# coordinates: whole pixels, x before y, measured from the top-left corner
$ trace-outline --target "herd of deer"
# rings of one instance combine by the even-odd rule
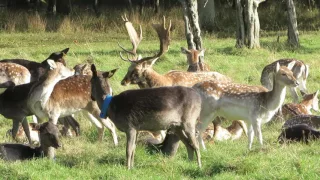
[[[0,88],[5,89],[0,96],[0,112],[5,118],[14,120],[11,133],[15,139],[21,123],[29,143],[32,143],[31,129],[27,120],[27,116],[35,115],[34,121],[44,122],[48,118],[50,123],[46,123],[40,132],[41,153],[53,159],[54,155],[54,149],[60,146],[55,125],[59,122],[64,125],[64,135],[71,127],[79,134],[79,125],[72,115],[82,110],[87,118],[95,124],[99,132],[99,141],[103,138],[104,126],[111,132],[114,144],[118,144],[116,129],[126,133],[127,140],[126,155],[128,168],[133,167],[136,140],[138,132],[145,131],[149,132],[161,142],[167,137],[166,132],[174,133],[187,147],[188,156],[191,161],[195,153],[197,158],[198,166],[201,167],[199,143],[204,148],[203,134],[208,134],[216,140],[238,139],[243,131],[248,137],[248,148],[251,150],[254,134],[258,137],[259,143],[263,144],[261,125],[273,119],[285,120],[279,142],[290,140],[307,140],[312,137],[320,137],[319,132],[315,129],[320,127],[320,117],[311,114],[311,108],[318,111],[318,91],[312,94],[306,94],[306,85],[309,69],[302,61],[294,59],[282,59],[268,65],[263,69],[261,80],[262,86],[255,86],[235,83],[228,77],[217,72],[209,71],[209,66],[199,60],[199,56],[204,56],[204,50],[199,50],[181,48],[181,52],[187,55],[189,67],[187,71],[170,71],[162,76],[152,68],[157,59],[169,50],[171,27],[171,20],[167,28],[164,19],[162,24],[152,24],[160,41],[160,50],[156,55],[142,58],[136,51],[142,39],[142,29],[138,35],[131,22],[126,17],[122,17],[133,47],[130,51],[119,44],[120,48],[129,55],[125,58],[121,52],[120,58],[131,63],[121,85],[137,84],[141,89],[125,91],[117,95],[113,95],[108,79],[113,76],[117,69],[106,72],[97,71],[95,65],[76,65],[73,71],[66,67],[64,56],[68,53],[68,48],[50,55],[46,60],[41,63],[20,59],[6,59],[0,61]],[[21,150],[15,157],[12,148],[21,148],[21,146],[2,144],[0,148],[0,154],[10,160],[30,158],[39,154],[39,148],[27,156],[23,156]],[[290,88],[295,102],[298,102],[297,88],[301,90],[304,100],[299,104],[287,104],[283,105],[286,93],[286,87]],[[220,116],[233,121],[232,125],[225,129],[215,119]],[[215,128],[208,128],[211,121]]]

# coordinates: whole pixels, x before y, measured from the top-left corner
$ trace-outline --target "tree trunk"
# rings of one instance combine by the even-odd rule
[[[48,0],[47,13],[48,14],[56,14],[56,0]]]
[[[236,19],[237,23],[236,38],[236,47],[242,48],[244,44],[245,45],[251,49],[256,48],[260,48],[260,42],[259,38],[260,34],[260,24],[259,20],[258,11],[257,10],[260,3],[266,1],[264,0],[245,0],[245,3],[243,2],[244,0],[236,0]]]
[[[154,12],[157,14],[159,14],[160,10],[160,0],[155,0],[154,5]]]
[[[244,15],[243,7],[241,1],[242,0],[236,0],[236,21],[237,25],[236,36],[236,47],[238,48],[242,48],[245,44],[245,32]]]
[[[215,16],[215,4],[213,0],[198,0],[198,4],[199,20],[201,29],[211,32],[213,32]]]
[[[296,14],[295,7],[293,1],[294,0],[286,0],[287,9],[288,25],[288,41],[289,45],[290,45],[294,47],[298,47],[300,46],[299,41],[299,36],[297,24]]]
[[[97,17],[101,16],[100,15],[99,4],[99,0],[93,0],[93,8]]]

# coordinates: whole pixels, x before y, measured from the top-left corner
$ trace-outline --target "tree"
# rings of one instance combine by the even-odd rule
[[[236,43],[236,47],[242,48],[245,44],[249,49],[255,48],[259,48],[260,46],[259,34],[260,32],[260,24],[259,20],[258,11],[257,10],[260,3],[266,1],[264,0],[236,0],[236,18],[237,26],[236,39],[237,39]]]
[[[298,47],[300,46],[299,41],[299,35],[297,25],[297,21],[295,7],[293,1],[294,0],[286,0],[287,11],[288,25],[288,34],[287,32],[288,38],[288,44],[294,47]]]

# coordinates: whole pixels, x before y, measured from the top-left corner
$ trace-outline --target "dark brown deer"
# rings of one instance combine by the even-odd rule
[[[46,123],[36,125],[33,130],[35,130],[39,131],[40,142],[40,146],[35,148],[27,145],[21,144],[10,144],[6,143],[4,144],[0,144],[0,157],[8,161],[24,160],[41,157],[44,157],[48,156],[48,148],[50,147],[57,148],[61,147],[61,144],[59,138],[59,131],[57,127],[53,123],[49,122],[44,122]]]
[[[197,127],[201,134],[216,115],[217,116],[221,116],[231,120],[237,120],[239,119],[247,121],[249,127],[248,132],[248,142],[249,140],[248,148],[251,149],[254,136],[255,133],[259,140],[260,145],[262,146],[263,142],[261,130],[261,125],[269,121],[279,109],[282,105],[284,101],[286,93],[286,87],[294,87],[298,85],[298,83],[290,69],[292,68],[295,62],[293,62],[288,65],[289,68],[281,66],[277,63],[274,73],[273,84],[273,89],[270,91],[261,90],[260,92],[256,90],[257,86],[251,86],[242,84],[230,83],[226,83],[212,80],[201,82],[192,87],[199,92],[202,98],[202,108],[200,118],[200,122]],[[202,138],[198,136],[203,147],[205,148]]]
[[[165,21],[165,17],[162,24],[153,24],[153,27],[157,33],[158,37],[160,41],[160,50],[156,55],[148,57],[140,58],[136,51],[140,42],[142,38],[142,32],[140,27],[140,35],[138,36],[131,22],[129,22],[127,18],[123,18],[125,23],[126,28],[128,32],[133,48],[132,50],[126,50],[123,46],[119,45],[124,51],[133,56],[133,58],[124,58],[120,52],[120,58],[131,63],[127,73],[121,83],[123,85],[134,84],[138,84],[141,88],[140,84],[146,85],[149,87],[174,86],[178,85],[190,87],[196,83],[209,79],[213,79],[225,82],[231,82],[230,78],[217,72],[195,72],[175,71],[171,71],[163,75],[160,74],[153,70],[152,67],[156,60],[161,56],[168,51],[170,42],[171,20],[168,27],[166,29]]]
[[[102,112],[102,116],[109,117],[120,131],[125,132],[127,137],[127,145],[126,149],[127,165],[129,169],[133,167],[134,159],[136,137],[138,131],[147,131],[154,132],[164,130],[170,130],[174,132],[178,135],[187,148],[189,159],[192,160],[195,152],[197,157],[198,166],[201,167],[200,153],[198,143],[196,139],[196,131],[195,126],[201,110],[201,98],[193,89],[181,86],[169,87],[149,88],[145,89],[124,91],[118,95],[114,95],[105,113],[103,106],[104,100],[109,95],[108,99],[110,98],[110,94],[105,89],[109,86],[108,79],[108,75],[104,76],[98,74],[94,65],[92,65],[92,69],[93,75],[91,80],[92,94],[92,98],[97,101],[98,105]]]
[[[306,124],[311,127],[319,129],[320,127],[320,116],[312,115],[298,115],[289,119],[284,123],[282,127],[283,129],[289,127],[299,124]]]
[[[310,126],[306,124],[298,124],[282,129],[281,133],[278,138],[278,142],[282,144],[282,143],[289,142],[296,142],[294,141],[303,142],[307,144],[308,144],[310,140],[315,140],[320,138],[320,131],[317,130]]]
[[[187,49],[183,47],[181,47],[181,51],[184,55],[185,53],[187,57],[188,68],[187,71],[190,72],[206,71],[210,71],[210,66],[203,62],[200,62],[200,57],[204,57],[204,55],[205,49],[200,50],[192,49]]]

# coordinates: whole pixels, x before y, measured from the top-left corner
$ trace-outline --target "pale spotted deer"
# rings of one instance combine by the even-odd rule
[[[0,84],[2,84],[6,83],[10,81],[11,82],[15,85],[25,84],[30,82],[31,80],[31,75],[28,69],[23,66],[19,65],[20,64],[10,63],[0,62]],[[8,85],[11,86],[13,85]],[[5,88],[4,86],[3,88]]]
[[[184,55],[185,53],[187,57],[188,68],[187,71],[190,72],[206,71],[210,71],[210,66],[203,62],[200,62],[200,57],[204,57],[204,55],[205,49],[199,50],[193,49],[189,49],[189,50],[183,47],[181,47],[181,51]]]
[[[191,88],[179,86],[169,87],[150,88],[125,91],[112,97],[105,89],[109,87],[108,78],[98,74],[94,65],[92,65],[92,69],[93,75],[91,80],[92,94],[92,98],[96,100],[101,110],[101,116],[110,118],[119,130],[126,133],[127,141],[126,154],[128,170],[133,167],[137,132],[140,131],[149,131],[154,132],[164,130],[171,130],[180,138],[187,148],[189,160],[192,160],[195,152],[196,154],[199,168],[201,165],[199,145],[196,139],[196,130],[195,126],[201,110],[201,99],[198,93]]]
[[[290,87],[290,91],[295,103],[298,103],[299,99],[299,97],[297,93],[297,88],[298,88],[302,91],[306,92],[307,90],[306,83],[309,72],[309,66],[304,63],[303,61],[294,59],[280,59],[264,67],[264,68],[261,75],[261,84],[267,88],[267,89],[271,90],[273,86],[273,82],[272,75],[277,63],[279,63],[281,67],[282,66],[288,66],[292,61],[296,62],[292,70],[294,76],[297,80],[300,86],[296,87]]]
[[[222,127],[220,123],[213,123],[213,125],[208,127],[202,136],[203,138],[204,139],[209,140],[211,139],[219,141],[230,140],[228,139],[234,140],[239,139],[242,135],[243,132],[247,137],[247,127],[244,121],[240,120],[234,120],[231,125],[226,128]]]
[[[279,109],[282,105],[284,101],[286,92],[286,87],[294,87],[298,85],[298,83],[290,69],[292,68],[295,62],[288,64],[288,68],[283,66],[281,68],[278,62],[273,77],[273,88],[269,91],[257,91],[254,86],[232,83],[226,83],[212,80],[201,82],[193,86],[200,94],[202,98],[202,109],[199,122],[197,127],[200,133],[204,132],[209,123],[217,116],[221,116],[231,120],[236,120],[241,119],[247,121],[249,127],[248,132],[248,139],[249,141],[248,148],[251,149],[254,136],[254,132],[258,136],[259,142],[262,147],[263,143],[261,128],[261,124],[269,121]],[[202,138],[198,136],[203,148],[205,148]]]
[[[317,95],[318,97],[318,91],[315,92],[311,94],[306,94],[303,92],[300,93],[303,95],[303,101],[298,104],[292,103],[288,103],[283,105],[280,112],[276,114],[274,118],[275,118],[286,121],[287,120],[295,116],[300,115],[312,115],[311,109],[316,110],[314,111],[319,111],[318,102],[319,101]]]

